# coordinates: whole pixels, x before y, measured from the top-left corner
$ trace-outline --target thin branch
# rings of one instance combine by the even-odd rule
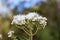
[[[27,29],[25,27],[24,28],[21,28],[19,26],[16,26],[17,28],[22,29],[27,35],[31,35],[26,31]],[[25,29],[24,28],[25,28]],[[26,29],[26,30],[25,29]]]
[[[24,29],[23,30],[27,35],[31,35]]]
[[[36,35],[37,31],[38,33],[38,27],[36,31],[33,35],[33,36]]]

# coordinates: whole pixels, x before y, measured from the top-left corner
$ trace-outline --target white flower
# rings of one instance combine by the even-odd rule
[[[31,20],[34,21],[38,20],[38,17],[36,17]]]
[[[39,15],[37,13],[33,12],[29,13],[26,15],[26,17],[29,21],[30,20],[34,18],[34,17],[38,17]]]
[[[42,25],[44,25],[43,30],[47,24],[47,22],[46,22]]]
[[[31,12],[26,15],[18,15],[14,16],[14,18],[12,22],[13,25],[14,23],[18,25],[25,25],[27,23],[26,20],[31,20],[33,23],[33,21],[37,21],[41,24],[39,25],[43,25],[45,27],[47,23],[46,20],[48,19],[45,17],[41,17],[43,16],[36,14],[38,13],[32,12]]]
[[[2,34],[0,34],[0,39],[2,39]]]
[[[20,25],[25,24],[25,15],[16,15],[18,16],[14,16],[14,18],[11,24],[15,23],[16,24]]]
[[[33,17],[35,18],[31,21],[35,21],[38,20],[38,21],[42,19],[44,17],[40,16],[36,16],[38,17]]]
[[[45,17],[41,17],[43,16],[39,17],[39,20],[40,24],[44,26],[45,27],[43,27],[44,29],[47,24],[46,20],[48,19]]]
[[[9,31],[8,33],[8,37],[11,37],[13,35],[14,31]]]

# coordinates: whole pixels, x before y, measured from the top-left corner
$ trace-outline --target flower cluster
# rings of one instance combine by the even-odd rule
[[[6,34],[8,34],[8,37],[12,37],[12,36],[14,33],[14,31],[10,31]],[[1,33],[0,36],[0,40],[4,38],[3,37]]]
[[[43,17],[40,15],[37,14],[39,13],[31,12],[26,15],[18,15],[14,16],[13,20],[11,24],[24,25],[27,23],[26,20],[31,20],[32,22],[37,21],[39,22],[39,24],[44,26],[45,27],[47,23],[46,20],[48,19],[45,17]],[[31,23],[31,22],[30,21],[30,23]]]
[[[26,17],[28,20],[32,20],[34,18],[39,16],[37,13],[33,12],[29,13],[26,15]]]
[[[8,33],[8,37],[11,37],[13,35],[14,31],[9,31]]]
[[[2,39],[2,34],[0,34],[0,39]]]
[[[15,23],[16,24],[20,25],[25,24],[25,15],[16,15],[18,16],[14,16],[14,18],[11,24]]]

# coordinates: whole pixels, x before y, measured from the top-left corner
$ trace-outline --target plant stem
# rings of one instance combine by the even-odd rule
[[[29,40],[33,40],[32,30],[30,30],[30,33]]]
[[[33,39],[32,32],[30,38],[31,36],[31,40]]]
[[[31,35],[24,29],[23,30],[27,35]]]
[[[33,35],[33,36],[37,34],[38,30],[38,27],[36,31]]]

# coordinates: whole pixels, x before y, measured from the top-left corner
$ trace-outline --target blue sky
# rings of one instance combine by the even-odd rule
[[[40,4],[39,5],[46,0],[0,0],[0,13],[3,12],[7,13],[12,10],[16,7],[17,7],[17,11],[20,12],[22,12],[26,9],[34,7],[36,4]],[[9,5],[9,6],[8,7],[8,5]]]

